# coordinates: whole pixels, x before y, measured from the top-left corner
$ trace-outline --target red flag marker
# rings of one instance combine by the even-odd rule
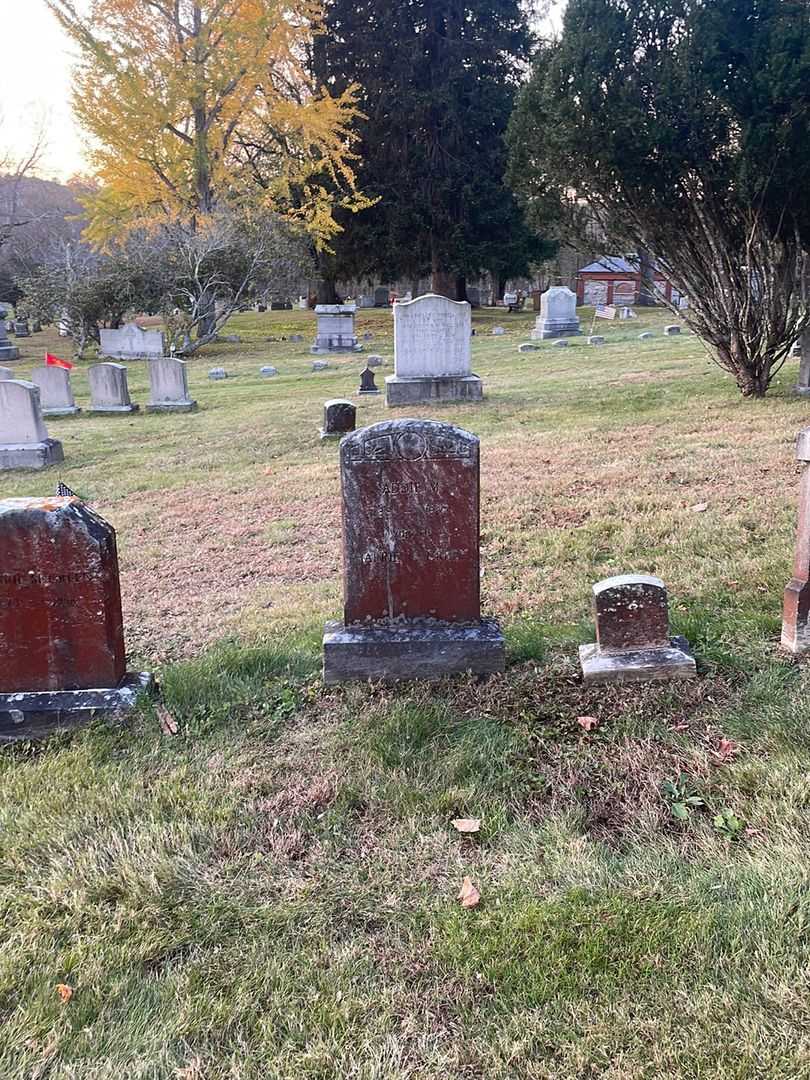
[[[67,370],[71,370],[74,368],[74,364],[66,360],[58,358],[49,353],[46,353],[45,361],[46,365],[59,367]]]

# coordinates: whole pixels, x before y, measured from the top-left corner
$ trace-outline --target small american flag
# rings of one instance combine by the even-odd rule
[[[59,497],[73,497],[81,499],[77,494],[66,485],[59,480],[56,490],[56,495]]]
[[[595,308],[595,318],[609,319],[612,320],[616,318],[616,309],[614,306],[604,305],[600,305]]]

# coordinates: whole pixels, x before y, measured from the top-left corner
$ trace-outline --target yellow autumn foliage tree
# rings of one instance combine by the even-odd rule
[[[315,89],[307,64],[313,34],[318,32],[321,8],[313,0],[91,0],[87,14],[69,0],[45,1],[81,51],[75,74],[74,112],[91,140],[89,157],[100,187],[88,201],[88,239],[101,246],[133,229],[151,228],[171,219],[194,220],[210,215],[221,202],[266,209],[304,227],[318,247],[326,247],[338,228],[332,214],[337,205],[354,211],[370,204],[355,185],[352,123],[357,113],[354,89],[335,97]]]

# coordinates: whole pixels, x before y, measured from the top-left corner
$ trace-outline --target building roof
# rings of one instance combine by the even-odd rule
[[[580,269],[578,273],[629,273],[633,274],[638,272],[638,265],[630,262],[622,256],[602,256],[597,260]]]

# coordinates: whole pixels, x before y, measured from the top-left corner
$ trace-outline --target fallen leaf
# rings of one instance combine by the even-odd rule
[[[588,733],[598,726],[598,718],[591,716],[579,716],[577,719],[577,723]]]
[[[476,907],[480,902],[481,898],[479,893],[468,876],[464,878],[462,886],[457,898],[461,902],[462,908],[469,909]]]
[[[66,984],[57,984],[56,990],[59,995],[62,1002],[66,1003],[70,1001],[74,993],[74,991],[72,987]]]
[[[714,760],[715,764],[723,764],[731,760],[737,753],[739,749],[738,745],[732,740],[725,737],[721,737],[716,748],[711,751],[711,755]]]
[[[690,508],[692,512],[700,513],[706,511],[709,507],[709,503],[699,503],[694,505]]]
[[[179,725],[165,706],[159,703],[156,707],[156,710],[160,726],[161,732],[166,735],[177,735],[179,732]]]
[[[480,819],[470,818],[465,819],[454,819],[451,823],[454,828],[459,832],[465,834],[473,834],[479,832],[480,828]]]

